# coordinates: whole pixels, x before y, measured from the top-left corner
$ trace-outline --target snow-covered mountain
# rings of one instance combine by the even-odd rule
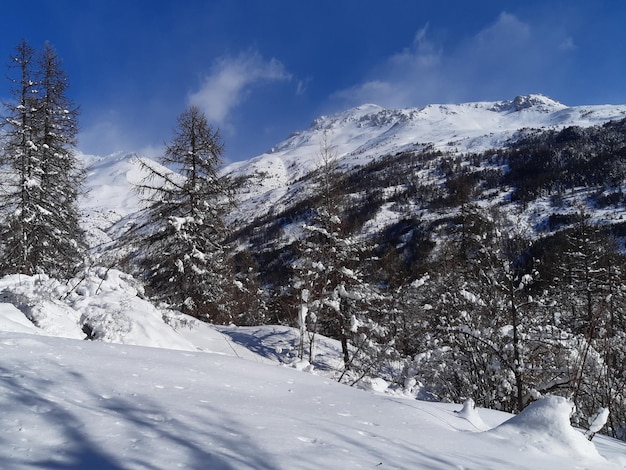
[[[567,106],[545,96],[536,94],[518,97],[507,101],[430,105],[421,108],[387,109],[371,104],[361,106],[315,120],[308,129],[298,131],[263,154],[244,161],[232,163],[222,169],[225,174],[249,179],[240,196],[240,203],[230,216],[230,225],[243,233],[246,229],[265,230],[272,222],[272,218],[286,213],[311,196],[314,188],[310,176],[320,165],[321,142],[326,138],[331,147],[330,152],[344,171],[353,173],[377,162],[391,166],[398,165],[392,158],[386,164],[383,159],[403,154],[440,153],[445,158],[474,154],[500,148],[534,132],[563,129],[571,126],[588,127],[626,118],[626,105]],[[107,157],[82,155],[88,169],[87,194],[82,203],[90,245],[104,247],[115,238],[136,218],[141,202],[132,187],[147,176],[140,163],[145,157],[130,153],[118,153]],[[393,203],[382,198],[377,210],[365,224],[364,230],[380,231],[406,215],[392,210]],[[549,217],[550,201],[546,198],[530,203],[517,219],[533,231]],[[446,186],[434,161],[428,166],[399,169],[422,185]],[[621,208],[610,207],[606,209],[595,208],[592,217],[600,221],[620,220],[626,215]],[[297,228],[281,222],[282,236],[287,240],[297,237]],[[431,210],[415,207],[415,212],[425,221],[441,216]],[[569,195],[568,206],[575,209],[580,203],[579,195]],[[511,195],[504,189],[487,204],[504,200]],[[394,191],[389,186],[367,190]],[[241,246],[249,245],[249,240],[242,239]],[[507,172],[503,166],[499,171]]]
[[[315,120],[308,129],[297,131],[265,153],[246,160],[229,164],[222,170],[226,175],[251,177],[250,183],[241,196],[241,205],[233,216],[233,220],[250,221],[271,211],[278,213],[297,195],[307,190],[299,181],[319,166],[320,143],[325,132],[332,147],[332,152],[343,169],[352,169],[366,164],[382,156],[408,151],[429,149],[455,153],[479,152],[501,147],[527,129],[559,129],[571,126],[587,127],[626,117],[626,105],[567,106],[543,95],[533,94],[506,101],[429,105],[422,108],[388,109],[372,104],[364,105]],[[103,238],[99,232],[139,209],[141,203],[131,187],[145,177],[138,162],[142,157],[135,154],[118,153],[108,156],[82,156],[89,169],[87,184],[88,194],[83,203],[94,241]]]
[[[626,117],[626,105],[567,106],[542,95],[535,94],[526,96],[519,96],[509,101],[430,105],[421,108],[387,109],[371,104],[361,106],[332,115],[316,119],[308,129],[296,132],[264,154],[228,165],[223,171],[234,176],[256,176],[243,199],[237,218],[250,220],[271,210],[278,212],[284,205],[280,200],[303,189],[296,182],[319,166],[320,141],[325,132],[332,147],[332,152],[345,170],[366,164],[379,157],[413,150],[430,149],[456,153],[481,152],[489,149],[500,148],[523,129],[559,129],[570,126],[587,127]]]

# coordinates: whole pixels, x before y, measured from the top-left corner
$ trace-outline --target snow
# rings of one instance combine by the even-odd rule
[[[143,206],[139,197],[132,185],[140,185],[149,174],[141,167],[141,157],[133,153],[124,153],[120,152],[104,157],[83,154],[79,155],[87,169],[86,194],[80,201],[81,210],[86,214],[83,224],[86,230],[90,246],[94,247],[111,242],[112,235],[107,232],[113,224],[120,222],[126,217],[137,212]],[[150,165],[158,165],[155,161]]]
[[[590,465],[594,462],[601,462],[602,458],[593,444],[580,432],[570,426],[570,419],[573,409],[573,404],[564,397],[549,396],[531,404],[521,413],[494,429],[491,433],[495,436],[516,442],[531,453],[539,453],[546,450],[555,455],[571,456],[579,458]]]
[[[590,426],[588,432],[588,433],[593,434],[599,432],[604,426],[607,422],[609,414],[609,409],[601,407],[597,411],[596,416],[590,417],[589,422]]]
[[[236,227],[268,214],[278,214],[309,194],[306,175],[320,167],[321,151],[324,135],[328,136],[332,154],[342,169],[349,169],[364,165],[380,157],[405,151],[426,150],[460,153],[478,152],[504,146],[508,140],[530,129],[560,129],[570,125],[591,126],[626,117],[626,105],[567,106],[542,95],[535,94],[504,101],[429,105],[422,108],[386,109],[370,103],[332,115],[317,118],[308,129],[296,132],[267,152],[244,161],[232,163],[223,169],[224,174],[250,178],[240,197],[240,204],[229,222]],[[143,182],[147,174],[141,163],[158,167],[158,163],[132,153],[116,153],[106,157],[80,155],[89,169],[87,181],[88,194],[81,202],[81,209],[87,214],[84,221],[91,246],[107,246],[133,219],[133,215],[142,205],[131,185]],[[364,231],[379,229],[397,219],[398,213],[386,205],[374,218],[366,223]],[[284,237],[297,237],[297,227],[285,226]],[[613,214],[599,212],[599,216],[617,217]],[[434,215],[425,213],[421,216],[426,220]],[[424,178],[433,177],[425,171]]]
[[[87,212],[100,211],[107,209],[115,212],[115,221],[124,216],[135,212],[141,207],[139,199],[130,189],[132,184],[140,184],[147,175],[140,168],[138,155],[131,153],[118,153],[105,157],[81,155],[82,159],[88,168],[88,195],[80,204]]]
[[[282,206],[279,201],[296,198],[300,192],[298,180],[320,166],[320,148],[325,132],[332,147],[332,152],[342,168],[351,168],[368,163],[381,156],[420,149],[440,150],[446,152],[461,153],[478,152],[503,147],[506,142],[524,129],[559,129],[574,125],[586,127],[626,117],[626,105],[567,106],[543,95],[533,94],[506,101],[429,105],[422,108],[386,109],[376,105],[365,105],[316,119],[309,129],[297,132],[267,152],[246,161],[232,163],[224,169],[224,173],[234,176],[257,176],[244,195],[238,216],[242,220],[252,220]]]
[[[21,311],[11,304],[7,303],[2,303],[0,306],[0,331],[6,331],[36,334],[40,334],[38,329],[29,321],[25,317]]]
[[[471,398],[464,401],[462,409],[457,412],[458,416],[465,419],[469,422],[479,431],[484,431],[490,429],[483,421],[475,407],[475,402]]]
[[[182,468],[243,469],[336,468],[339,461],[342,468],[580,468],[581,458],[585,468],[620,468],[618,464],[607,461],[593,450],[593,444],[560,420],[550,422],[552,415],[561,416],[562,408],[540,407],[542,419],[513,419],[491,432],[479,432],[467,419],[454,413],[458,405],[427,403],[364,392],[295,369],[262,364],[233,357],[36,336],[14,333],[0,333],[2,392],[0,396],[0,429],[4,445],[0,447],[0,458],[7,468],[84,468],[97,469]],[[484,410],[487,419],[493,426],[508,416]],[[503,429],[508,429],[513,437],[508,439]],[[545,433],[539,425],[549,426]]]
[[[282,326],[216,327],[147,303],[133,279],[119,271],[94,268],[85,276],[63,284],[43,276],[11,276],[0,280],[0,383],[0,459],[4,468],[113,469],[185,468],[194,469],[256,469],[383,468],[543,469],[562,468],[615,469],[626,467],[626,444],[597,435],[592,442],[568,423],[571,406],[564,398],[550,397],[542,399],[517,416],[476,408],[469,399],[464,405],[423,402],[377,378],[365,378],[360,390],[332,381],[332,366],[341,362],[339,343],[321,336],[316,344],[315,364],[297,358],[298,330]],[[84,341],[83,326],[90,324],[95,341]]]

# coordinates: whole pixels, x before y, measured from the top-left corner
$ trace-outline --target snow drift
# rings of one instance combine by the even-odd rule
[[[571,426],[570,420],[573,410],[573,403],[565,398],[556,396],[548,396],[531,404],[518,415],[510,419],[493,430],[490,434],[515,442],[522,448],[534,453],[545,452],[556,455],[569,456],[577,456],[585,461],[599,461],[601,457],[593,444],[582,433]]]

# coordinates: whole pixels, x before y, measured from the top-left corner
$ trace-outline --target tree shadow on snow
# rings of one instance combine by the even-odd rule
[[[31,376],[32,371],[26,371],[23,375],[12,370],[0,367],[0,451],[0,458],[3,468],[17,469],[22,468],[67,469],[119,470],[123,468],[116,458],[107,454],[82,431],[84,424],[78,417],[60,407],[46,396],[54,385],[51,381]]]
[[[184,415],[175,416],[169,411],[155,403],[150,403],[143,399],[140,403],[119,397],[115,397],[107,400],[103,408],[112,413],[121,416],[131,427],[137,439],[145,435],[158,440],[160,447],[184,449],[189,460],[184,463],[192,468],[222,470],[247,468],[262,470],[270,470],[278,468],[276,464],[271,462],[271,456],[255,445],[249,437],[245,435],[245,427],[229,417],[227,410],[213,407],[208,403],[202,403],[202,412],[198,414],[198,404],[191,404],[183,410]],[[136,464],[146,466],[147,462],[137,461]]]
[[[78,470],[120,470],[130,468],[165,469],[169,465],[150,453],[153,448],[164,449],[158,455],[170,455],[170,450],[189,468],[224,470],[243,468],[266,470],[277,468],[269,456],[242,435],[236,422],[230,421],[223,410],[213,410],[211,416],[219,416],[219,421],[209,423],[202,421],[207,413],[194,414],[194,405],[184,409],[185,415],[180,419],[171,415],[170,411],[155,402],[148,402],[146,398],[123,395],[103,398],[95,395],[97,388],[88,379],[75,371],[54,370],[54,382],[38,375],[37,368],[29,364],[23,368],[16,367],[8,368],[0,366],[0,460],[2,468],[21,469]],[[62,396],[63,392],[58,390],[64,379],[81,393],[84,399],[77,403]],[[110,439],[97,429],[100,422],[104,426],[119,425],[119,434]],[[128,443],[123,449],[113,448],[121,442]],[[148,444],[142,450],[142,442]]]
[[[282,331],[278,330],[269,330],[262,334],[258,332],[251,334],[245,329],[235,329],[225,328],[219,330],[222,334],[228,336],[233,342],[243,346],[247,349],[262,357],[281,363],[288,363],[294,360],[297,353],[297,339],[290,330],[286,330]]]

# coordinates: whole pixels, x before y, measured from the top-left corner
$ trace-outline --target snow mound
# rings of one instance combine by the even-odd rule
[[[455,412],[459,417],[464,419],[471,423],[477,430],[481,431],[485,431],[490,428],[483,422],[476,409],[474,400],[470,398],[464,402],[463,406],[461,410]]]
[[[0,306],[0,321],[3,331],[22,332],[77,339],[83,339],[85,335],[79,325],[80,313],[75,311],[62,300],[63,292],[67,286],[42,274],[37,276],[15,275],[10,275],[0,279],[0,301],[4,302]],[[25,327],[30,331],[25,331]]]
[[[17,332],[21,333],[40,334],[38,329],[26,318],[22,312],[13,305],[8,303],[0,303],[0,331]]]
[[[133,277],[118,270],[101,267],[92,267],[77,277],[66,282],[61,282],[44,274],[34,276],[12,275],[0,279],[0,331],[35,334],[76,339],[89,339],[103,342],[191,351],[201,351],[241,357],[257,362],[273,362],[243,346],[236,344],[214,326],[200,321],[176,311],[157,307],[143,297],[142,287]]]
[[[548,396],[531,404],[518,415],[513,417],[490,432],[497,437],[520,443],[521,447],[531,452],[538,451],[554,455],[565,456],[571,456],[575,455],[586,460],[603,460],[592,442],[587,440],[583,434],[571,426],[570,419],[573,409],[573,403],[565,398],[556,396]]]

